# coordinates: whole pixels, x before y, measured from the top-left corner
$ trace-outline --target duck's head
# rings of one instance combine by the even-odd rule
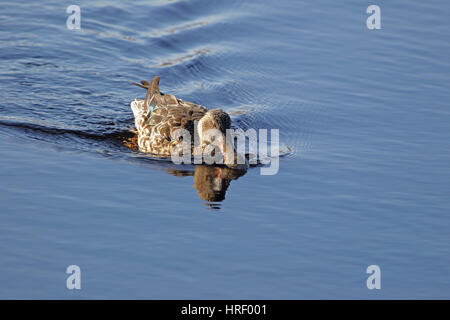
[[[198,124],[197,129],[204,158],[210,154],[211,158],[205,161],[210,164],[214,161],[223,157],[223,163],[233,169],[242,170],[246,170],[248,165],[246,159],[236,153],[234,148],[233,139],[229,136],[227,140],[227,129],[231,129],[231,124],[232,122],[230,117],[227,113],[220,109],[212,109],[207,112],[200,120]],[[220,154],[216,153],[220,150]]]

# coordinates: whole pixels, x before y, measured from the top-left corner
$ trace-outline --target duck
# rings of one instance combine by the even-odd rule
[[[160,81],[160,76],[155,76],[150,83],[144,79],[140,83],[132,82],[133,85],[146,89],[145,99],[136,98],[130,105],[133,113],[137,136],[137,145],[140,152],[160,156],[169,156],[181,148],[175,149],[179,144],[184,142],[182,137],[177,134],[177,130],[182,129],[187,130],[191,136],[190,147],[191,155],[204,155],[205,150],[209,150],[214,157],[216,150],[221,153],[223,163],[218,163],[233,169],[244,171],[248,169],[248,159],[237,154],[234,145],[226,141],[227,129],[232,129],[232,121],[228,113],[219,108],[209,109],[201,105],[185,101],[170,94],[161,93],[159,85]],[[198,134],[200,149],[194,145],[194,134]]]

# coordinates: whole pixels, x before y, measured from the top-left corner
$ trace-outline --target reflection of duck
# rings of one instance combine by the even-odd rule
[[[141,81],[141,84],[133,83],[135,85],[147,89],[145,100],[139,99],[135,99],[131,104],[131,108],[133,112],[135,120],[135,124],[138,134],[138,147],[141,152],[170,156],[175,147],[183,141],[182,139],[174,139],[176,130],[181,129],[185,129],[190,133],[191,139],[191,148],[192,154],[200,152],[194,146],[195,125],[198,132],[199,140],[201,146],[200,153],[209,146],[216,145],[223,156],[223,161],[228,167],[243,170],[247,170],[247,162],[244,158],[243,164],[238,164],[237,155],[234,151],[233,146],[227,144],[226,137],[226,130],[231,128],[231,118],[227,113],[220,109],[215,109],[209,110],[202,106],[192,103],[183,101],[170,94],[161,93],[159,89],[159,76],[153,78],[150,84],[146,81]],[[211,134],[211,129],[215,129],[214,138]],[[214,156],[215,151],[210,154]]]
[[[171,175],[178,177],[188,177],[193,176],[193,186],[198,192],[199,197],[204,200],[211,203],[209,205],[213,208],[217,208],[211,202],[219,202],[224,200],[226,192],[232,180],[235,180],[246,174],[246,170],[237,170],[229,168],[225,166],[219,166],[199,165],[191,166],[175,165],[165,161],[159,161],[155,159],[151,161],[147,158],[133,158],[133,162],[142,166],[150,164],[166,172]],[[137,146],[137,138],[134,136],[123,141],[124,145],[133,150],[136,150]]]
[[[224,200],[227,189],[231,181],[236,179],[245,174],[245,171],[234,170],[226,167],[219,167],[200,165],[195,167],[194,178],[194,187],[198,192],[199,197],[205,201],[216,202]]]

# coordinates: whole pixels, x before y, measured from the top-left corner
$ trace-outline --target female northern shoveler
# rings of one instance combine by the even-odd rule
[[[236,169],[243,170],[247,169],[248,164],[246,160],[237,162],[238,157],[232,145],[226,143],[226,130],[231,128],[231,118],[227,113],[220,109],[215,109],[209,110],[205,107],[176,98],[174,95],[161,93],[159,89],[159,77],[156,75],[150,83],[144,80],[140,84],[132,82],[135,85],[147,89],[145,100],[139,99],[135,99],[131,104],[131,108],[133,112],[138,136],[138,147],[141,152],[161,155],[170,156],[177,145],[184,141],[176,138],[175,130],[184,129],[188,131],[191,137],[191,154],[194,155],[204,152],[205,148],[211,145],[217,146],[223,157],[223,163],[229,167]],[[201,148],[195,148],[194,143],[195,128],[197,131]],[[213,157],[215,151],[211,151]]]

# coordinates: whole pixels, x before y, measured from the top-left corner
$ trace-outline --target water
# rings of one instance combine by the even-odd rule
[[[370,3],[358,1],[196,1],[85,1],[81,1],[81,31],[66,29],[66,9],[72,2],[0,2],[0,206],[0,298],[290,298],[450,298],[449,224],[450,156],[449,106],[450,46],[448,39],[450,6],[446,1],[378,1],[382,14],[382,29],[371,31],[366,28],[366,8]],[[283,154],[278,175],[260,176],[260,168],[251,168],[245,175],[224,181],[225,191],[215,199],[205,200],[194,181],[213,174],[209,167],[181,166],[146,158],[122,145],[134,123],[128,102],[145,93],[128,83],[161,75],[161,90],[208,107],[221,107],[232,115],[234,122],[246,128],[279,128]],[[72,264],[81,266],[82,290],[67,290],[65,269]],[[382,290],[368,290],[366,268],[375,263],[382,271]]]

